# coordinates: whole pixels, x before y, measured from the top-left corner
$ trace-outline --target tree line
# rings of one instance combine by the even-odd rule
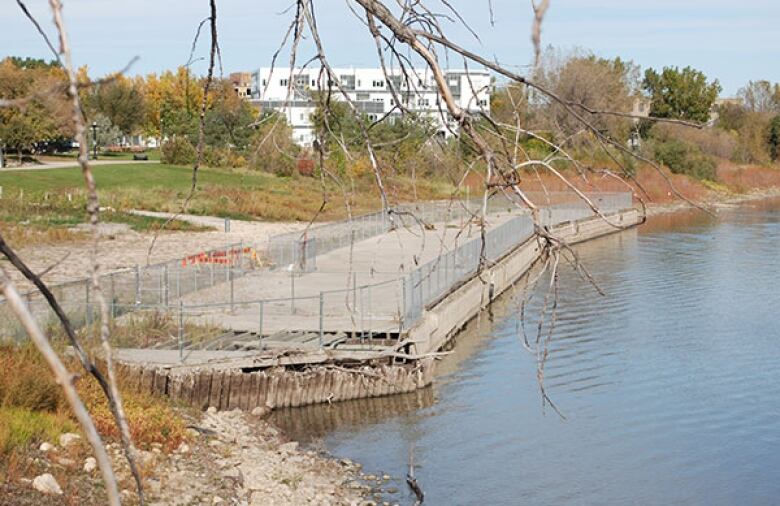
[[[738,92],[740,100],[716,103],[722,86],[697,69],[671,67],[642,70],[630,60],[601,58],[582,50],[563,52],[548,47],[532,77],[561,98],[560,103],[535,93],[521,83],[506,85],[497,82],[492,94],[490,115],[478,120],[478,126],[491,139],[490,130],[516,136],[528,152],[546,157],[556,144],[587,158],[595,139],[566,108],[572,106],[599,131],[626,145],[641,138],[634,146],[675,172],[712,180],[717,157],[740,163],[767,164],[780,158],[780,85],[763,80],[750,82]],[[199,105],[203,98],[203,79],[182,66],[175,70],[132,77],[116,74],[92,81],[85,66],[78,71],[79,89],[86,119],[97,124],[97,143],[104,148],[135,136],[158,139],[163,161],[184,165],[194,162],[198,130]],[[312,93],[317,106],[311,120],[322,141],[328,171],[357,177],[370,171],[363,143],[367,134],[386,170],[415,175],[456,173],[476,152],[465,138],[440,139],[430,121],[412,114],[379,123],[354,115],[345,103]],[[0,62],[0,99],[26,99],[19,107],[0,108],[0,141],[6,150],[20,155],[67,149],[74,135],[65,92],[65,74],[57,62],[9,56]],[[292,141],[292,131],[281,114],[257,110],[235,93],[229,80],[218,80],[210,87],[205,124],[205,164],[222,167],[247,167],[288,175],[294,173],[301,148]],[[705,128],[638,119],[631,114],[706,124]],[[491,136],[498,143],[500,135]]]

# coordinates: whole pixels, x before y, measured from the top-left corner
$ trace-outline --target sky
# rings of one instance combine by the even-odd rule
[[[542,31],[543,44],[563,49],[583,48],[601,56],[627,58],[644,67],[691,66],[722,82],[724,96],[732,96],[749,80],[765,79],[780,83],[780,0],[643,0],[552,0]],[[77,66],[87,64],[93,77],[121,69],[135,56],[140,57],[128,74],[144,74],[173,68],[186,62],[197,24],[208,15],[208,0],[135,0],[131,2],[113,2],[106,0],[66,0],[64,13]],[[454,41],[524,74],[534,57],[530,36],[532,13],[530,0],[492,0],[493,23],[490,18],[487,0],[449,0],[481,38],[477,40],[462,26],[442,20],[445,29]],[[294,13],[284,12],[294,0],[218,0],[218,29],[225,77],[231,72],[268,66]],[[378,66],[373,40],[348,7],[350,0],[314,0],[318,22],[328,56],[333,66]],[[14,1],[0,2],[0,56],[13,55],[49,58],[47,48]],[[27,6],[55,41],[47,0],[27,0]],[[425,0],[439,12],[447,11],[442,0]],[[208,40],[203,38],[195,55],[207,56]],[[307,43],[300,57],[307,59],[314,54]],[[196,72],[205,73],[205,61],[195,63]],[[463,66],[455,59],[451,66]]]

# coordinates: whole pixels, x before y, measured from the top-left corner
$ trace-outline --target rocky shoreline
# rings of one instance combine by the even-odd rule
[[[290,505],[338,505],[363,506],[392,503],[378,501],[379,491],[394,493],[398,488],[388,486],[389,476],[362,475],[360,465],[346,459],[337,459],[323,452],[299,448],[298,442],[290,441],[275,427],[262,418],[269,411],[260,409],[251,414],[236,410],[219,412],[212,407],[200,414],[182,413],[188,423],[188,439],[172,452],[166,454],[159,443],[139,452],[147,504],[156,506],[225,505],[257,506]],[[24,467],[28,472],[0,489],[0,503],[41,506],[60,504],[106,504],[101,476],[87,444],[77,434],[64,434],[56,444],[45,442],[33,451]],[[131,476],[119,444],[109,443],[107,448],[120,484],[123,504],[139,504]]]

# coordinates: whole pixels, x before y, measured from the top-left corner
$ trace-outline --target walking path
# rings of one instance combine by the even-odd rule
[[[47,162],[35,165],[26,165],[18,167],[6,167],[0,168],[0,172],[36,170],[43,170],[63,168],[67,168],[80,169],[77,160],[66,160],[68,161]],[[139,164],[158,164],[161,162],[154,160],[141,161],[127,160],[91,160],[88,165],[93,166]]]

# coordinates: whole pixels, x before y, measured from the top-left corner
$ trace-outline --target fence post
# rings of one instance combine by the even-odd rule
[[[357,295],[357,272],[353,272],[352,276],[353,278],[353,310],[357,312],[357,302],[358,304]]]
[[[91,318],[90,295],[90,280],[86,278],[85,283],[85,318],[87,326],[91,325]]]
[[[264,305],[263,301],[260,301],[259,306],[259,325],[258,330],[259,344],[259,348],[262,352],[263,348],[263,333]]]
[[[360,290],[360,320],[361,344],[365,337],[365,302],[364,295],[365,287],[361,285]]]
[[[141,305],[141,297],[140,274],[140,268],[137,263],[135,266],[135,301],[136,305]]]
[[[290,271],[291,289],[291,314],[295,314],[295,285],[294,278],[295,280],[294,272],[293,270]]]
[[[402,310],[400,318],[399,327],[399,334],[404,331],[405,325],[405,320],[407,313],[407,304],[406,289],[407,285],[406,276],[405,274],[401,279],[402,303]],[[399,338],[400,341],[400,335]]]
[[[163,267],[163,289],[164,305],[168,307],[169,301],[169,273],[168,264],[166,263]]]
[[[373,330],[372,325],[373,322],[372,317],[372,308],[371,289],[372,285],[370,283],[368,286],[368,306],[369,328],[369,348],[372,349]]]
[[[180,299],[179,303],[178,322],[178,343],[180,363],[183,362],[183,334],[184,330],[183,325],[183,303]]]
[[[110,288],[110,316],[112,320],[115,316],[115,288],[114,273],[109,274]]]
[[[319,294],[319,345],[321,349],[323,347],[324,327],[324,293],[321,291]]]
[[[231,265],[228,265],[229,271],[230,294],[230,306],[231,312],[234,311],[234,277],[233,270]]]

